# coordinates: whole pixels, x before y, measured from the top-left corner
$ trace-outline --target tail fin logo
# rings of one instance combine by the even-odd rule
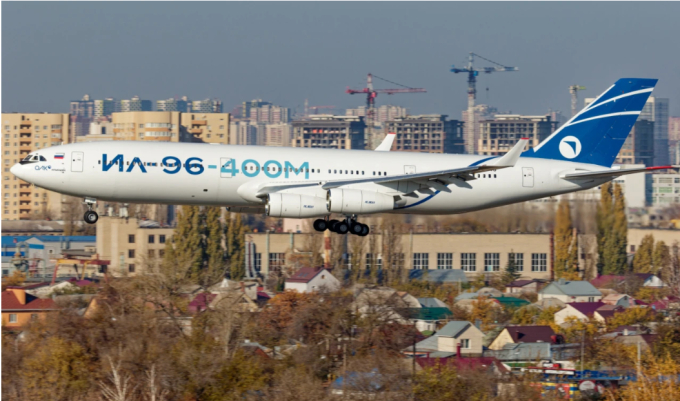
[[[571,136],[566,136],[560,141],[559,146],[559,150],[562,156],[568,159],[573,159],[577,157],[581,152],[582,147],[581,143],[577,137]]]

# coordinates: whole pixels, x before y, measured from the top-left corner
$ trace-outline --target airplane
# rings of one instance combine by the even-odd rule
[[[395,135],[391,132],[375,150],[350,150],[126,141],[81,143],[61,145],[34,151],[10,169],[20,179],[49,190],[83,198],[88,208],[83,220],[92,225],[99,217],[93,208],[97,201],[224,206],[236,213],[264,213],[271,217],[317,218],[313,224],[314,230],[366,236],[370,227],[359,222],[357,217],[377,213],[431,214],[456,214],[485,209],[593,188],[622,175],[679,167],[671,166],[621,169],[611,168],[615,159],[656,84],[656,79],[625,78],[619,80],[596,99],[534,148],[524,151],[529,139],[523,138],[503,156],[390,152]],[[343,215],[342,219],[330,219],[331,214]]]

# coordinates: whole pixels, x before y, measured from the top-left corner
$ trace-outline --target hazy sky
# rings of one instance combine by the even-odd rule
[[[153,100],[185,95],[193,99],[220,97],[227,112],[244,100],[259,98],[293,108],[302,106],[306,97],[311,105],[334,105],[340,108],[362,105],[365,97],[343,93],[347,86],[363,88],[367,72],[407,85],[428,89],[426,94],[380,95],[376,104],[398,104],[409,108],[412,113],[444,113],[458,119],[466,104],[466,76],[449,72],[452,64],[463,65],[470,51],[521,70],[481,76],[478,83],[478,103],[487,103],[505,111],[528,114],[543,114],[550,108],[570,113],[569,84],[581,84],[588,88],[580,98],[596,96],[620,77],[659,77],[655,96],[670,98],[671,115],[680,116],[680,3],[488,3],[310,3],[277,3],[81,2],[2,2],[2,112],[68,112],[69,101],[79,99],[86,93],[93,98],[129,98],[135,95]],[[388,88],[394,85],[376,81],[376,87]]]

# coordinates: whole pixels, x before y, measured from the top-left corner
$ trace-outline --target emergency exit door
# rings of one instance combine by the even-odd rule
[[[82,152],[72,152],[71,155],[71,171],[74,172],[82,172],[83,170],[83,165],[84,153]]]
[[[522,168],[523,180],[523,187],[533,187],[534,185],[534,173],[533,168],[529,167],[524,167]]]

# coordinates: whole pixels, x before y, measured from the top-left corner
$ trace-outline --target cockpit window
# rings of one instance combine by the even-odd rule
[[[27,164],[36,163],[42,161],[47,161],[45,157],[37,154],[30,154],[20,161],[20,164]]]

